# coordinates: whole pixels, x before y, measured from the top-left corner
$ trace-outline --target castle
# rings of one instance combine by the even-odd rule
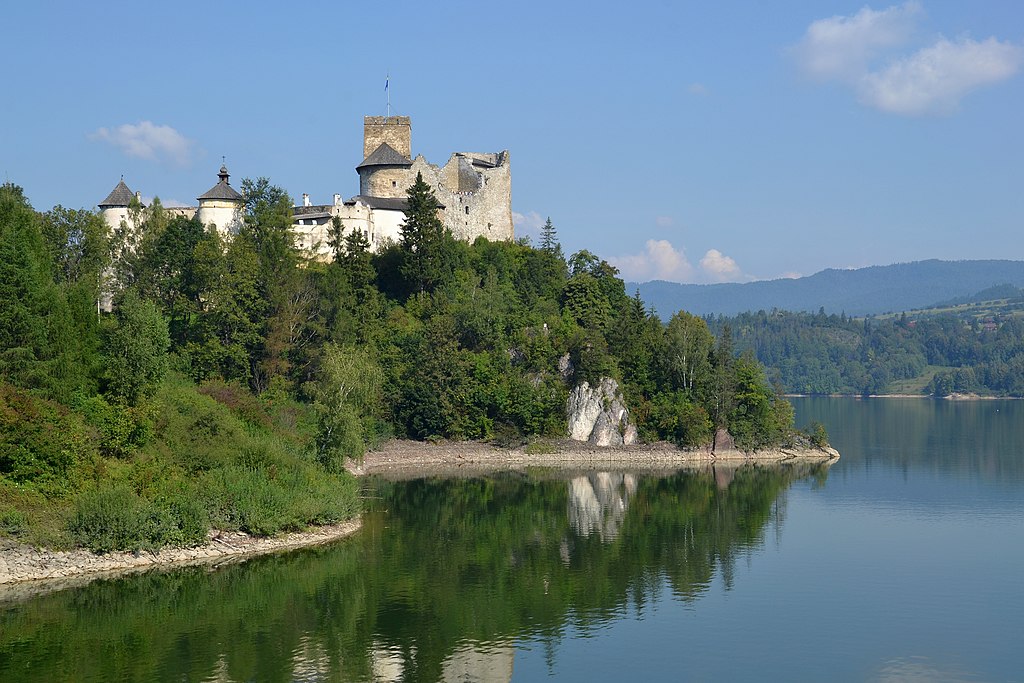
[[[443,167],[429,164],[421,154],[411,158],[411,119],[406,116],[366,116],[364,120],[363,160],[356,168],[359,178],[359,193],[347,201],[336,193],[331,204],[313,204],[305,193],[301,204],[293,209],[293,229],[297,245],[313,258],[328,260],[333,256],[328,241],[329,228],[335,218],[339,219],[344,233],[358,229],[368,237],[371,250],[377,251],[386,243],[398,241],[405,214],[407,191],[420,173],[440,203],[439,214],[444,224],[456,238],[470,241],[480,236],[493,240],[513,240],[514,234],[511,206],[511,176],[508,150],[495,153],[455,152]],[[197,217],[205,226],[211,226],[225,236],[236,234],[242,223],[244,198],[231,184],[227,168],[222,166],[218,174],[218,183],[199,197],[197,207],[164,207],[171,216]],[[123,179],[97,207],[112,230],[130,221],[129,205],[141,196],[129,189]]]

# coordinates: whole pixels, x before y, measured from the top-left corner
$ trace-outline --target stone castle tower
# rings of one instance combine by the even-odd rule
[[[355,168],[359,178],[359,194],[347,200],[335,193],[332,203],[315,205],[304,194],[302,205],[294,207],[292,226],[298,246],[315,258],[330,259],[334,255],[329,246],[331,223],[339,219],[344,232],[358,229],[366,235],[373,250],[400,239],[405,216],[407,192],[420,173],[439,201],[442,221],[457,239],[471,241],[481,236],[493,241],[508,241],[514,238],[511,204],[511,170],[508,150],[493,153],[455,152],[442,167],[428,163],[422,155],[412,156],[410,116],[365,116],[364,121],[363,161]],[[211,227],[226,237],[236,234],[243,223],[244,197],[230,185],[230,174],[223,164],[218,173],[218,183],[197,198],[199,206],[163,208],[168,216],[196,217],[206,227]],[[97,207],[113,231],[130,219],[129,205],[140,197],[128,188],[123,179]]]
[[[443,221],[455,237],[470,241],[481,235],[493,240],[512,240],[514,235],[511,207],[511,181],[509,151],[491,153],[455,152],[443,167],[430,164],[421,155],[411,158],[411,119],[405,116],[366,116],[364,120],[364,161],[356,167],[360,180],[360,196],[387,199],[403,199],[419,173],[431,187],[442,206]]]

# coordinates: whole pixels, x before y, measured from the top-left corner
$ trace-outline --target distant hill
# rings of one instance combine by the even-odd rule
[[[680,309],[699,315],[719,314],[734,315],[742,312],[774,309],[817,312],[821,308],[830,313],[858,316],[917,309],[972,296],[984,290],[1001,285],[1024,287],[1024,261],[995,260],[953,261],[928,260],[916,262],[848,270],[828,269],[804,278],[707,285],[681,284],[663,281],[653,281],[641,284],[627,283],[627,292],[639,291],[642,299],[665,320]]]
[[[1002,283],[988,288],[970,296],[961,297],[948,301],[941,302],[936,304],[936,308],[940,308],[952,306],[959,306],[987,302],[995,300],[1009,300],[1018,301],[1024,298],[1024,289],[1006,283]]]

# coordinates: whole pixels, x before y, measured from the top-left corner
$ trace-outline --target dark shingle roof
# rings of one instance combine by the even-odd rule
[[[404,211],[407,207],[408,203],[406,198],[386,198],[360,195],[358,195],[352,198],[349,203],[360,202],[373,209],[379,209],[400,211]]]
[[[112,207],[128,207],[136,195],[127,187],[122,178],[119,182],[106,198],[97,205],[101,208]]]
[[[243,201],[244,199],[242,195],[232,188],[226,180],[222,180],[205,193],[198,197],[199,200],[212,199]]]
[[[208,199],[215,200],[244,201],[243,196],[231,187],[229,183],[229,174],[225,165],[222,165],[218,173],[219,181],[216,185],[198,198],[200,200]]]
[[[381,143],[357,168],[357,170],[364,167],[375,166],[410,166],[412,162],[386,143]]]

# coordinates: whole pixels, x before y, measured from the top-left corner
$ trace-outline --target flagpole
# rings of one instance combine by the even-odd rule
[[[389,78],[389,72],[386,77],[386,87],[385,87],[387,99],[387,118],[390,118],[390,101]]]

